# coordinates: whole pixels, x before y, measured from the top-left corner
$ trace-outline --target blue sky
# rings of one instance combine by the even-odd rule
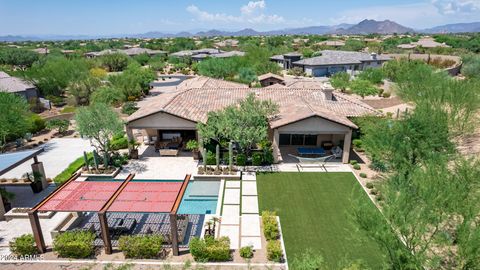
[[[410,27],[419,29],[442,24],[462,22],[480,21],[480,0],[406,0],[402,1],[386,0],[336,0],[332,1],[318,0],[190,0],[129,0],[0,0],[0,35],[44,35],[53,34],[76,35],[95,35],[141,33],[152,31],[173,32],[211,29],[232,30],[251,28],[258,30],[265,30],[318,25],[330,25],[342,23],[356,23],[365,18],[378,20],[389,19]]]

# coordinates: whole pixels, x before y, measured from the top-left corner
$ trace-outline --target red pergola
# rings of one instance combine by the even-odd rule
[[[79,174],[75,174],[66,182],[60,186],[52,193],[30,211],[29,216],[37,247],[41,253],[46,251],[45,245],[38,217],[38,211],[69,212],[97,212],[99,217],[102,238],[105,246],[105,253],[111,254],[112,248],[106,214],[108,212],[143,213],[170,213],[170,218],[171,234],[173,254],[178,255],[177,211],[190,178],[187,174],[183,182],[138,182],[130,181],[135,177],[132,173],[123,181],[111,181],[107,182],[93,181],[77,181]]]

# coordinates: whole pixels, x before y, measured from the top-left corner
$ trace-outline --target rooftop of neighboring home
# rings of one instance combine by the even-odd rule
[[[285,79],[281,76],[276,74],[271,73],[268,73],[258,76],[258,80],[261,81],[266,79],[273,78],[280,80],[284,81],[283,80]]]
[[[329,46],[336,47],[345,46],[345,42],[340,40],[325,40],[327,41],[322,41],[317,43],[317,45]]]
[[[130,48],[121,50],[119,49],[108,49],[97,52],[89,52],[85,53],[86,56],[90,56],[95,57],[101,56],[109,54],[118,53],[127,54],[125,55],[133,56],[143,54],[145,53],[151,55],[162,54],[166,54],[167,52],[159,50],[153,50],[145,48],[138,48],[134,47],[136,48]]]
[[[206,58],[210,57],[215,58],[225,58],[237,56],[244,56],[245,54],[244,52],[238,51],[227,51],[229,52],[224,52],[212,54],[206,54],[204,53],[192,55],[192,58],[197,60]]]
[[[185,80],[177,86],[178,89],[182,89],[182,90],[194,88],[248,88],[248,85],[243,84],[219,79],[216,79],[204,76],[199,76],[194,78]]]
[[[26,81],[19,78],[13,77],[4,72],[0,71],[0,91],[3,92],[8,92],[13,93],[20,92],[24,91],[28,89],[34,89],[35,87],[34,85]]]
[[[38,48],[31,50],[39,54],[49,54],[50,52],[50,50],[49,49],[45,47],[46,48]]]
[[[421,38],[420,40],[416,42],[412,42],[407,44],[401,44],[397,46],[398,48],[405,49],[412,49],[418,46],[420,47],[427,48],[431,48],[442,47],[449,48],[450,46],[443,43],[436,42],[433,38],[429,37],[424,37],[426,38]]]
[[[358,100],[337,92],[333,92],[333,88],[328,84],[323,84],[321,88],[311,88],[273,87],[257,88],[239,87],[229,82],[221,82],[221,80],[207,79],[201,77],[195,82],[183,85],[180,91],[154,97],[142,105],[135,113],[128,117],[127,121],[130,122],[161,112],[169,114],[195,122],[206,122],[208,112],[218,110],[237,103],[247,97],[250,93],[254,93],[258,99],[271,100],[279,105],[279,113],[270,122],[271,128],[275,128],[305,119],[314,116],[318,116],[349,127],[356,128],[355,124],[347,118],[352,117],[377,113],[373,108]]]
[[[227,40],[220,41],[215,43],[216,46],[219,47],[225,47],[229,46],[234,47],[238,46],[239,42],[238,40],[234,39],[225,39]]]
[[[210,48],[203,48],[205,49],[191,50],[186,50],[180,51],[170,54],[170,56],[179,57],[184,57],[191,56],[199,54],[207,54],[211,55],[212,54],[217,54],[225,52],[223,51],[218,49]]]
[[[287,53],[280,55],[275,55],[269,58],[273,60],[278,60],[280,61],[285,59],[285,57],[302,57],[302,54],[301,53],[293,52],[289,52],[291,53]]]
[[[363,62],[376,61],[387,61],[391,59],[388,56],[365,53],[361,52],[343,51],[328,50],[320,51],[320,55],[315,57],[304,59],[295,62],[293,63],[297,65],[318,66],[327,65],[350,64],[359,64]]]

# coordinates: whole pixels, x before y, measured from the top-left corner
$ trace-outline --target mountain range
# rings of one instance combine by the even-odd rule
[[[179,37],[187,37],[198,36],[202,37],[211,36],[252,36],[265,35],[269,36],[274,35],[292,35],[315,34],[319,35],[328,34],[372,34],[415,33],[455,33],[480,32],[480,22],[462,23],[442,25],[427,29],[415,29],[404,26],[389,20],[379,21],[366,19],[356,24],[342,24],[330,26],[313,26],[298,28],[292,28],[268,31],[258,31],[248,28],[236,31],[213,30],[193,32],[166,33],[157,31],[153,31],[140,34],[124,34],[91,36],[87,35],[58,35],[36,36],[26,36],[14,35],[0,36],[0,41],[6,42],[23,41],[62,40],[73,40],[71,39],[81,40],[105,38],[120,38],[124,37],[141,38],[156,38]]]

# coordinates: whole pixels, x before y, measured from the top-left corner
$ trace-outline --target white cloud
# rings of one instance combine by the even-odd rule
[[[480,0],[454,0],[456,1],[448,0],[432,0],[432,4],[437,8],[440,13],[445,15],[462,14],[469,14],[474,13],[480,11]]]
[[[202,10],[198,7],[194,5],[188,6],[186,10],[190,13],[195,16],[195,19],[205,22],[217,22],[232,23],[236,23],[263,24],[271,24],[282,23],[286,20],[281,16],[275,14],[271,15],[267,15],[264,11],[266,7],[266,4],[264,0],[260,1],[252,1],[248,2],[248,4],[241,7],[239,15],[231,15],[224,13],[211,13],[207,11]]]

